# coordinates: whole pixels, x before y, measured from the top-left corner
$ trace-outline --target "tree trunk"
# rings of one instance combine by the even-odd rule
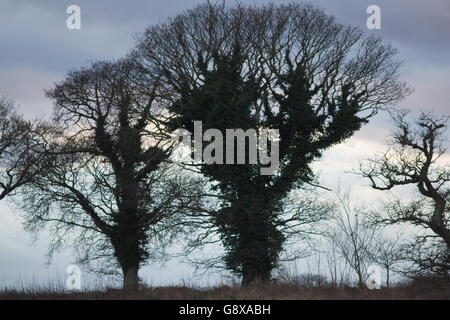
[[[387,271],[386,280],[386,285],[388,289],[390,285],[389,282],[390,271],[388,266],[386,269],[387,270],[386,273]]]
[[[241,260],[240,263],[242,267],[242,285],[247,286],[259,282],[270,282],[273,266],[276,262],[276,257],[275,259],[271,253],[275,250],[270,246],[270,240],[262,228],[256,230],[261,230],[260,233],[250,232],[242,232],[240,239],[239,255]]]
[[[361,264],[358,259],[355,264],[356,266],[356,270],[358,278],[358,286],[360,289],[364,289],[366,286],[364,282],[363,272],[362,272],[361,268]]]
[[[243,265],[242,274],[242,286],[248,286],[257,282],[269,282],[271,278],[271,270],[268,270],[264,268],[265,270],[262,269],[261,266],[256,266],[251,264],[251,263],[247,263]]]
[[[138,267],[134,266],[135,267],[130,267],[125,270],[124,269],[124,273],[123,290],[130,291],[137,291],[138,289],[139,282],[138,271]]]

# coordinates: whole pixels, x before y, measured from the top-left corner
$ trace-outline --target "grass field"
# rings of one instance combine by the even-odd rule
[[[394,288],[383,288],[379,290],[372,290],[347,287],[337,287],[329,285],[315,286],[300,286],[292,283],[270,284],[259,284],[248,287],[232,286],[223,286],[212,288],[202,289],[183,286],[161,287],[144,287],[137,292],[126,292],[114,289],[99,291],[74,292],[70,293],[52,289],[34,289],[6,290],[0,291],[0,299],[5,300],[27,299],[64,300],[68,299],[81,300],[129,299],[148,300],[325,300],[353,300],[357,299],[366,300],[382,299],[387,300],[426,300],[433,299],[450,300],[450,283],[428,280],[397,284]]]

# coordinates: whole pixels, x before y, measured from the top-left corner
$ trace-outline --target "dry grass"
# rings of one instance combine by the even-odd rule
[[[193,288],[184,286],[142,288],[139,292],[129,293],[113,289],[103,291],[63,293],[61,291],[24,289],[19,291],[13,290],[5,290],[0,293],[0,299],[27,299],[64,300],[68,299],[109,300],[126,299],[149,300],[325,300],[352,300],[356,299],[367,300],[381,299],[386,300],[418,300],[433,299],[446,300],[450,299],[450,284],[444,282],[427,279],[427,280],[418,280],[405,284],[400,284],[393,288],[383,288],[379,290],[373,290],[344,287],[339,288],[327,285],[323,285],[319,287],[302,287],[292,283],[270,284],[258,284],[250,287],[226,286],[204,289]]]

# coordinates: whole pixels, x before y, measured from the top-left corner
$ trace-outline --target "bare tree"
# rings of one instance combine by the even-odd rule
[[[42,151],[45,147],[46,143],[46,136],[54,129],[50,125],[43,122],[27,120],[17,112],[13,102],[4,97],[0,99],[0,200],[16,192],[18,188],[30,182],[39,171],[44,170],[42,158]]]
[[[340,287],[350,282],[350,276],[351,270],[348,263],[346,259],[342,259],[338,245],[337,246],[338,237],[333,236],[330,234],[326,238],[327,242],[324,248],[317,253],[325,255],[325,257],[327,268],[331,279],[331,283],[336,287]]]
[[[369,252],[370,258],[377,264],[385,269],[386,273],[386,285],[389,289],[390,285],[390,275],[393,270],[395,265],[403,261],[404,261],[403,252],[403,247],[398,233],[396,238],[381,238],[375,243],[373,247]]]
[[[348,195],[344,197],[338,196],[341,210],[336,215],[334,219],[334,228],[330,231],[328,236],[336,247],[339,256],[344,259],[350,268],[356,273],[359,288],[363,288],[367,277],[367,269],[368,265],[371,261],[371,251],[378,240],[378,234],[376,230],[367,226],[365,220],[366,211],[361,208],[355,208],[352,204]]]
[[[138,269],[155,254],[154,247],[158,248],[177,227],[170,224],[168,219],[198,206],[199,184],[167,164],[173,145],[160,121],[164,116],[164,106],[158,94],[158,81],[152,78],[141,76],[130,61],[121,60],[116,62],[95,62],[90,67],[70,71],[65,79],[46,94],[54,101],[55,122],[62,127],[63,135],[53,137],[52,144],[46,150],[46,160],[51,169],[40,174],[23,191],[23,207],[27,211],[26,218],[28,230],[37,231],[48,225],[54,237],[50,251],[65,245],[74,246],[81,262],[88,262],[101,272],[121,270],[124,289],[136,290],[138,286]]]
[[[428,250],[414,253],[416,257],[421,256],[421,259],[410,257],[417,262],[421,269],[439,269],[448,274],[450,263],[450,228],[449,223],[450,201],[450,169],[449,164],[441,161],[442,156],[447,154],[445,146],[448,117],[437,117],[431,114],[422,113],[414,122],[408,120],[407,113],[403,112],[396,116],[396,130],[393,135],[393,140],[384,154],[368,161],[365,165],[361,165],[361,176],[368,178],[373,188],[379,190],[390,190],[397,186],[416,185],[419,193],[417,198],[406,203],[398,199],[386,204],[385,209],[385,214],[372,217],[373,223],[379,225],[389,225],[401,223],[411,224],[422,228],[426,233],[417,237],[415,243],[408,246],[414,248],[426,246],[427,240],[432,240],[437,247],[439,254],[434,250]],[[423,257],[421,253],[433,253],[434,256]],[[443,259],[436,260],[438,256]]]
[[[449,257],[450,253],[444,242],[440,237],[428,232],[424,232],[415,236],[412,241],[407,242],[401,245],[400,250],[400,258],[404,263],[399,265],[395,270],[407,278],[427,277],[440,278],[445,281],[449,281],[449,272],[450,268]]]

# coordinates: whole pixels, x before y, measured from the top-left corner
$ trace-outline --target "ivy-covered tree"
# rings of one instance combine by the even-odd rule
[[[150,74],[159,74],[172,103],[170,110],[174,116],[171,123],[173,128],[193,129],[193,121],[201,120],[204,130],[212,128],[222,130],[238,128],[243,130],[265,128],[279,130],[279,167],[275,175],[261,176],[262,163],[238,165],[202,163],[201,172],[213,182],[223,201],[221,208],[211,215],[226,251],[223,261],[227,268],[241,275],[244,285],[258,280],[269,281],[272,271],[277,265],[289,232],[287,226],[293,219],[283,214],[284,200],[292,189],[314,181],[314,173],[311,167],[313,161],[320,158],[324,150],[350,137],[380,109],[398,101],[408,93],[408,88],[398,80],[398,64],[394,59],[396,51],[379,39],[371,37],[365,38],[359,29],[343,26],[319,9],[309,5],[291,4],[292,5],[254,7],[214,5],[203,5],[176,17],[167,23],[149,27],[143,35],[133,56]],[[246,160],[250,156],[246,148]]]

